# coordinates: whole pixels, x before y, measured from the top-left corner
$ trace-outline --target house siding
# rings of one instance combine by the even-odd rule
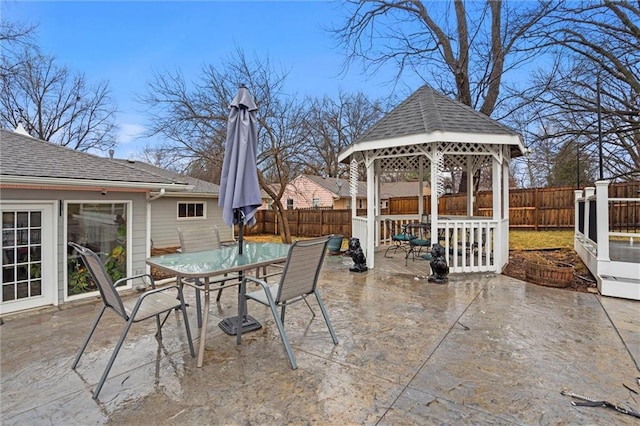
[[[179,246],[179,240],[177,232],[177,228],[185,229],[197,229],[203,227],[217,226],[220,234],[221,240],[226,241],[233,239],[232,231],[231,227],[227,226],[222,219],[222,210],[218,205],[218,198],[172,197],[162,197],[151,202],[151,237],[154,248],[162,248],[175,247]],[[178,204],[183,202],[204,202],[206,205],[206,213],[205,218],[194,218],[178,220],[177,215],[177,208]]]
[[[294,209],[310,208],[313,207],[313,198],[319,198],[319,207],[330,208],[334,206],[334,198],[332,193],[324,188],[321,187],[303,176],[300,176],[292,181],[285,190],[283,199],[293,198],[294,202]]]
[[[79,202],[83,201],[90,202],[131,202],[131,210],[130,215],[132,223],[128,224],[131,231],[131,242],[130,246],[131,262],[131,270],[127,273],[142,273],[146,271],[147,246],[146,241],[146,193],[110,192],[104,195],[95,191],[64,191],[12,189],[2,189],[2,203],[8,203],[37,201],[54,202],[57,206],[56,234],[57,291],[58,303],[62,304],[65,300],[65,267],[64,263],[66,250],[65,215],[59,211],[60,202]]]

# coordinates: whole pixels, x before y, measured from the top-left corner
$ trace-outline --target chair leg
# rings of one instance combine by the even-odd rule
[[[74,361],[72,365],[72,369],[75,369],[94,332],[96,328],[98,323],[100,320],[106,309],[106,305],[103,305],[101,310],[95,319],[92,325],[88,335],[85,340]]]
[[[217,293],[216,300],[218,302],[220,301],[222,292],[223,289],[219,289]],[[224,285],[224,283],[223,281],[220,285],[220,286]]]
[[[269,305],[270,307],[280,334],[280,336],[284,346],[291,365],[292,369],[297,369],[297,365],[290,345],[288,339],[286,332],[285,333],[283,322],[278,314],[277,309],[271,299]],[[282,307],[282,316],[284,316],[284,304]]]
[[[135,313],[132,313],[131,317],[127,322],[125,327],[120,337],[105,369],[100,380],[95,389],[93,393],[93,399],[97,399],[98,396],[105,382],[109,372],[121,348],[127,334],[133,322],[133,318],[135,317]]]
[[[334,344],[338,345],[338,341],[331,323],[327,312],[321,299],[320,295],[317,290],[314,290],[314,294],[316,297],[319,306],[321,310],[327,326],[329,330],[334,343]]]
[[[315,316],[316,316],[314,311],[306,298],[305,296],[303,299],[306,304],[311,312],[312,313],[312,317],[315,318]]]
[[[181,288],[178,288],[179,296],[181,303],[181,309],[187,337],[191,356],[195,358],[196,354],[194,349],[193,342],[190,330],[188,319],[183,293]]]
[[[157,340],[162,341],[162,327],[165,321],[162,321],[161,323],[160,316],[159,314],[155,316],[156,318],[156,323],[157,329],[156,336]],[[167,316],[165,319],[168,318],[168,313]]]

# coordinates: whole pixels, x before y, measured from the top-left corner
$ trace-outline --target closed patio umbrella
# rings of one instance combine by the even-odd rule
[[[256,115],[257,107],[247,88],[241,85],[235,97],[231,103],[220,186],[219,205],[223,211],[223,220],[227,225],[232,226],[238,223],[238,246],[239,254],[243,254],[243,237],[245,224],[250,226],[256,223],[255,214],[262,201],[257,172],[257,122]],[[219,324],[222,329],[229,334],[236,334],[236,318],[227,318]],[[242,333],[262,327],[259,323],[247,315],[243,323]]]
[[[243,225],[255,225],[255,213],[262,203],[260,188],[257,173],[257,123],[256,114],[257,108],[246,87],[241,86],[230,107],[224,158],[221,177],[219,203],[223,210],[223,220],[227,225],[232,226],[237,223],[239,228],[239,249],[242,254]]]

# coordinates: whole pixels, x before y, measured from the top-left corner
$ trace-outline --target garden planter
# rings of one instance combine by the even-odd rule
[[[329,254],[340,254],[343,240],[343,235],[332,235],[329,239],[328,246],[327,244],[327,249]]]
[[[563,288],[569,286],[574,273],[574,265],[558,262],[551,264],[531,262],[532,261],[524,261],[526,281],[545,286]]]

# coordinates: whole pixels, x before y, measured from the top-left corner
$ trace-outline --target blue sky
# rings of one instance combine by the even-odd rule
[[[214,64],[230,57],[238,47],[250,56],[267,57],[275,65],[289,71],[286,87],[290,93],[317,96],[335,96],[341,90],[348,92],[362,91],[375,98],[389,95],[395,86],[388,81],[394,76],[391,68],[368,80],[358,67],[352,67],[346,75],[340,75],[345,54],[325,28],[338,25],[345,18],[339,2],[286,1],[193,1],[171,2],[166,1],[114,2],[97,1],[85,2],[69,2],[3,1],[1,7],[2,19],[18,22],[38,24],[37,41],[45,53],[54,55],[73,71],[84,73],[89,82],[108,81],[119,110],[117,120],[120,130],[117,157],[132,157],[151,141],[136,139],[134,135],[144,130],[146,120],[142,106],[134,101],[135,95],[143,93],[154,71],[181,69],[187,79],[197,79],[204,64]],[[396,89],[408,94],[421,85],[420,81],[407,79]]]

